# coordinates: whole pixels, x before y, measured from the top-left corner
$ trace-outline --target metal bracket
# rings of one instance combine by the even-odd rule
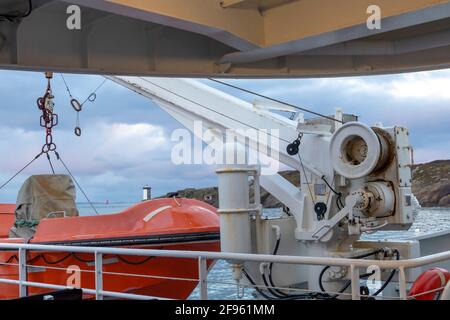
[[[331,218],[331,219],[319,221],[316,227],[313,231],[303,231],[301,230],[296,232],[296,239],[302,241],[306,240],[315,241],[322,240],[341,220],[348,216],[350,220],[352,220],[353,214],[353,209],[357,202],[358,197],[355,195],[351,195],[346,198],[346,206]]]

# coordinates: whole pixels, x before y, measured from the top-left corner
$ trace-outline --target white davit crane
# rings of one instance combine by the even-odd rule
[[[277,172],[269,172],[275,162],[246,163],[257,169],[252,171],[250,166],[245,170],[246,179],[242,180],[242,167],[229,164],[219,170],[219,192],[221,220],[221,236],[222,250],[243,253],[259,253],[274,254],[278,251],[289,255],[355,257],[374,248],[383,248],[383,258],[392,258],[397,244],[393,242],[380,242],[360,241],[361,233],[377,230],[404,230],[409,228],[413,221],[413,196],[411,192],[411,147],[408,141],[408,129],[396,126],[385,128],[368,126],[356,121],[356,117],[337,111],[335,116],[306,120],[299,114],[293,121],[270,110],[297,111],[291,107],[272,102],[256,101],[252,104],[210,87],[199,81],[187,79],[128,77],[108,77],[107,78],[152,100],[197,136],[208,143],[215,139],[222,141],[232,133],[246,150],[258,150],[266,155],[258,159],[270,158],[300,172],[301,188],[296,187]],[[334,271],[325,276],[319,267],[285,266],[270,271],[271,277],[270,282],[285,286],[301,286],[311,289],[318,289],[323,281],[334,281],[328,288],[338,290],[345,276],[344,270]],[[248,206],[248,196],[241,196],[249,190],[247,174],[255,176],[255,186],[260,185],[284,204],[286,209],[281,217],[268,219],[262,216],[258,200],[255,206]],[[248,275],[258,279],[265,277],[267,266],[248,263],[244,266],[234,264],[235,278],[239,281],[243,268]],[[261,176],[258,167],[265,166],[266,171]],[[257,197],[260,190],[254,190]]]

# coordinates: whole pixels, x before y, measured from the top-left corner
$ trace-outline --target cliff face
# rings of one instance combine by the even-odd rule
[[[416,165],[412,168],[413,184],[412,188],[413,192],[423,207],[450,207],[450,160],[440,160],[428,163]]]
[[[412,169],[413,182],[412,189],[413,192],[423,207],[450,207],[450,160],[440,160],[428,163],[415,165]],[[171,194],[167,194],[165,197],[175,194],[181,197],[194,198],[208,203],[218,208],[218,190],[216,186],[210,188],[194,189],[193,188],[181,190]],[[267,190],[261,189],[261,202],[264,208],[275,208],[283,206],[280,202],[266,191]],[[298,187],[300,183],[299,173],[294,171],[286,171],[279,173]]]

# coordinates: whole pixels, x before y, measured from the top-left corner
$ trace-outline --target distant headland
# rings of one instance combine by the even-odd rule
[[[450,160],[438,160],[432,162],[414,165],[412,169],[413,180],[412,191],[423,207],[450,207]],[[166,194],[164,197],[170,196],[176,194],[181,197],[192,198],[204,201],[218,208],[218,187],[207,187],[205,188],[189,188]],[[266,191],[262,188],[261,193],[261,201],[264,208],[272,208],[283,207],[280,202]],[[280,173],[297,187],[300,182],[300,178],[298,172],[294,171],[284,171]]]

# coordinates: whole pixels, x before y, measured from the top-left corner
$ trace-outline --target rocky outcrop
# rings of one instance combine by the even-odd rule
[[[168,193],[162,197],[171,197],[175,195],[178,197],[192,198],[200,200],[210,204],[218,208],[218,187],[210,187],[208,188],[198,188],[200,189],[190,188],[181,190],[174,192]],[[261,187],[261,202],[264,208],[277,208],[283,205],[274,197]],[[300,185],[300,177],[298,172],[294,171],[284,171],[279,173],[293,183],[296,187]],[[253,203],[253,195],[251,192],[250,199]]]
[[[197,189],[193,188],[184,189],[166,194],[163,198],[176,196],[184,198],[195,199],[203,201],[217,208],[218,206],[218,187],[208,187],[206,188],[201,188]]]
[[[274,197],[270,194],[263,188],[261,188],[261,204],[262,204],[264,208],[278,208],[283,206],[279,201],[279,200]],[[281,174],[281,175],[292,183],[296,186],[300,186],[300,176],[298,172],[299,171],[284,171],[279,173]],[[251,193],[251,197],[252,199],[252,195]]]
[[[415,165],[412,169],[413,182],[413,186],[412,188],[413,192],[423,207],[450,207],[450,160],[439,160],[428,163]]]
[[[415,165],[412,169],[413,183],[412,190],[415,195],[423,207],[450,207],[450,160],[440,160],[428,163]],[[165,197],[176,194],[181,197],[192,198],[204,201],[218,208],[218,190],[216,186],[209,188],[195,189],[191,188],[182,190],[165,195]],[[264,208],[275,208],[283,206],[276,198],[269,194],[266,190],[261,189],[261,202]],[[300,181],[299,173],[295,171],[285,171],[280,173],[295,185],[299,187]]]

